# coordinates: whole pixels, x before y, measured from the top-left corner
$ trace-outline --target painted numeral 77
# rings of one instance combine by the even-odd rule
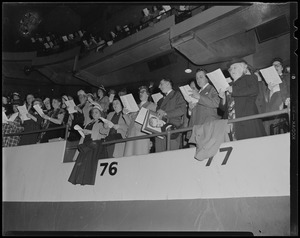
[[[226,165],[226,164],[233,149],[232,147],[223,147],[225,148],[220,148],[220,152],[224,152],[225,151],[227,152],[223,161],[221,165]],[[206,165],[206,166],[210,166],[210,165],[212,161],[213,157],[210,157],[207,162]]]

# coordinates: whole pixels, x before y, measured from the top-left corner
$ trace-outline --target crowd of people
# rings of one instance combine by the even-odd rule
[[[108,141],[146,135],[142,130],[142,125],[135,121],[139,112],[130,112],[122,103],[120,96],[128,94],[126,87],[117,93],[113,88],[108,91],[101,85],[95,93],[88,93],[83,90],[77,92],[79,104],[74,107],[77,113],[68,113],[66,102],[75,99],[69,95],[51,98],[47,97],[42,99],[30,94],[26,95],[24,103],[17,92],[13,93],[12,98],[2,97],[2,109],[8,118],[17,113],[15,119],[2,124],[3,141],[1,146],[6,147],[48,142],[58,138],[64,138],[66,129],[53,130],[22,135],[5,136],[5,134],[24,132],[53,128],[68,125],[69,130],[67,135],[68,141],[79,141],[78,150],[74,158],[77,162],[69,182],[76,183],[81,170],[77,167],[82,164],[83,158],[88,158],[91,170],[94,158],[108,158],[147,154],[153,152],[161,152],[166,150],[166,138],[156,138],[136,140],[102,146],[103,141]],[[228,62],[227,69],[232,79],[229,87],[225,90],[217,91],[206,75],[207,71],[203,68],[198,69],[195,74],[195,79],[189,82],[192,89],[192,97],[196,99],[196,103],[186,102],[180,90],[175,89],[172,80],[168,78],[161,79],[158,88],[164,96],[155,104],[151,96],[154,86],[152,82],[150,86],[140,86],[138,107],[147,109],[155,113],[165,128],[175,129],[194,126],[221,119],[232,119],[279,110],[288,107],[290,103],[290,78],[288,68],[284,69],[283,62],[280,58],[273,59],[270,65],[274,66],[283,83],[277,84],[267,83],[259,71],[254,69],[244,60],[238,58]],[[230,124],[229,137],[233,140],[239,140],[289,132],[289,120],[284,113],[273,117],[243,121]],[[194,143],[189,143],[190,132],[185,133],[177,133],[171,136],[170,149],[174,150],[186,147],[192,147]],[[25,105],[28,111],[28,120],[24,120],[18,112],[18,106]],[[34,106],[38,104],[43,110],[43,115],[38,114]],[[81,126],[84,137],[74,128],[75,124]]]

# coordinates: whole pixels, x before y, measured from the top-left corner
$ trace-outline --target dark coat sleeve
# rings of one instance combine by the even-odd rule
[[[178,117],[183,116],[186,112],[186,102],[183,97],[182,94],[178,91],[176,91],[174,96],[173,100],[175,100],[175,108],[169,110],[167,109],[166,111],[168,119],[169,118]]]
[[[233,89],[232,96],[235,97],[256,96],[257,96],[259,91],[258,84],[258,80],[256,75],[244,75],[244,76],[233,83]]]

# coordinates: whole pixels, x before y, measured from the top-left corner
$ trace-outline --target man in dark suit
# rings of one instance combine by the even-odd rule
[[[165,96],[158,101],[157,110],[157,114],[159,118],[179,128],[183,125],[183,117],[186,112],[186,103],[181,93],[178,91],[173,90],[173,82],[169,79],[165,78],[160,81],[159,89]],[[155,138],[155,144],[156,152],[161,152],[166,150],[166,139]],[[171,139],[170,145],[170,149],[173,150],[179,149],[181,140],[181,136],[179,136],[175,139]]]
[[[189,123],[189,127],[196,125],[201,125],[207,122],[215,120],[220,119],[220,117],[217,110],[219,106],[220,100],[218,93],[214,87],[209,82],[206,76],[206,72],[207,73],[205,69],[198,69],[196,72],[196,81],[199,87],[200,87],[200,91],[197,90],[193,90],[192,98],[193,97],[199,100],[197,103],[189,102],[189,107],[191,111],[191,117]],[[187,135],[188,139],[192,133],[188,133]]]

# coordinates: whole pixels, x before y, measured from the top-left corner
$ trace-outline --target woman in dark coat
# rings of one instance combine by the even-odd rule
[[[248,67],[247,62],[241,59],[233,59],[228,65],[228,70],[233,80],[232,86],[229,87],[226,97],[224,96],[225,92],[220,92],[220,97],[227,101],[228,119],[240,118],[243,117],[258,114],[258,110],[256,104],[256,99],[259,91],[258,84],[258,80],[256,75],[251,73]],[[262,119],[255,119],[239,122],[233,123],[232,134],[233,138],[238,140],[258,137],[265,136],[266,134],[262,121]]]
[[[97,172],[98,159],[105,158],[105,151],[106,151],[102,145],[103,140],[108,132],[109,129],[105,129],[103,126],[103,122],[99,118],[103,116],[99,105],[96,104],[90,111],[90,114],[93,119],[90,123],[86,125],[82,132],[86,135],[83,141],[78,146],[79,153],[72,171],[68,181],[73,184],[90,185],[94,185],[95,183],[96,172]]]
[[[33,106],[38,105],[36,104],[40,105],[41,109],[43,107],[43,103],[41,99],[37,98],[32,102],[32,110],[30,110],[27,116],[31,119],[30,120],[26,120],[22,125],[24,127],[24,131],[22,132],[28,132],[38,130],[40,130],[42,127],[43,118],[40,116],[34,108]],[[32,134],[22,135],[20,140],[19,145],[23,145],[36,144],[40,133],[34,133]]]

